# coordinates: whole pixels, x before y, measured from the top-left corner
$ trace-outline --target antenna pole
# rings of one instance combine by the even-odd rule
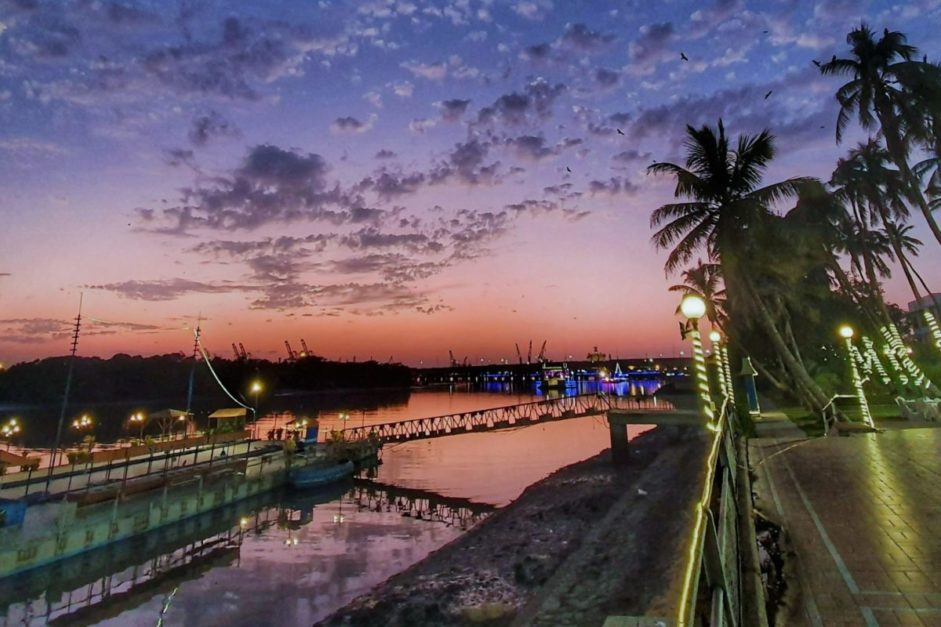
[[[193,361],[189,378],[187,397],[186,410],[187,414],[189,414],[191,410],[191,406],[194,388],[194,381],[196,366],[198,360],[199,348],[199,338],[201,331],[201,314],[197,321],[197,326],[194,333]]]
[[[45,485],[46,492],[48,491],[60,446],[63,427],[65,421],[70,393],[74,366],[80,332],[82,306],[83,304],[83,293],[80,293],[80,300],[78,314],[75,320],[72,336],[72,341],[68,363],[66,383],[58,424]]]

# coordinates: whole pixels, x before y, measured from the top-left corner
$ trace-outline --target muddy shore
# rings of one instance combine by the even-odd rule
[[[519,498],[458,538],[318,623],[325,627],[353,626],[472,625],[601,625],[608,615],[670,616],[688,527],[702,476],[706,442],[701,434],[660,427],[632,440],[630,462],[616,466],[611,463],[609,451],[561,469],[526,489]]]

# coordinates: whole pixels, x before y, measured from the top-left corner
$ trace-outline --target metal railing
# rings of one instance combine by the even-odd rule
[[[466,412],[442,416],[423,418],[351,428],[344,431],[346,439],[372,438],[382,443],[439,437],[477,431],[486,431],[523,426],[541,421],[557,420],[602,414],[612,409],[632,408],[653,411],[661,410],[668,411],[673,409],[672,405],[656,399],[638,399],[600,394],[583,394],[489,409]]]
[[[736,451],[736,423],[734,406],[725,401],[721,408],[708,451],[705,481],[700,499],[696,504],[694,526],[677,615],[677,625],[681,627],[703,625],[711,627],[746,625],[750,627],[763,627],[767,625],[759,571],[751,505],[751,492],[744,441],[741,437]]]

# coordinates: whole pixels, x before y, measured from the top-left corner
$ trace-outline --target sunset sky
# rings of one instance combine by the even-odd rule
[[[820,77],[811,60],[845,54],[845,33],[864,18],[876,29],[899,29],[933,61],[940,53],[941,0],[899,2],[821,1],[621,2],[542,0],[176,2],[0,0],[0,363],[66,353],[69,323],[84,292],[84,330],[79,355],[189,351],[192,325],[201,314],[206,347],[228,357],[234,340],[258,357],[283,358],[285,338],[328,357],[445,365],[451,348],[458,358],[514,358],[513,344],[548,341],[549,357],[583,356],[595,346],[617,356],[669,353],[682,349],[673,314],[677,298],[662,270],[665,254],[650,245],[649,212],[672,197],[672,181],[644,175],[651,161],[679,160],[685,124],[715,123],[721,116],[732,134],[772,129],[780,152],[767,181],[803,174],[828,179],[837,159],[863,137],[854,126],[840,147],[834,141],[838,79]],[[917,263],[931,286],[941,285],[941,252],[917,215],[912,219],[926,248]],[[903,281],[891,281],[888,296],[903,304],[910,299]]]

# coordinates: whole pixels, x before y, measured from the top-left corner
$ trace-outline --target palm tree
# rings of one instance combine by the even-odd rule
[[[847,42],[851,48],[851,58],[834,58],[820,67],[823,74],[851,76],[851,80],[838,89],[836,96],[841,108],[837,119],[836,138],[839,143],[854,111],[861,126],[866,130],[878,127],[885,140],[888,154],[900,173],[904,186],[905,196],[920,208],[936,239],[941,243],[941,231],[921,190],[919,180],[908,164],[908,157],[914,142],[925,144],[931,135],[931,122],[922,109],[911,104],[921,102],[934,94],[941,79],[941,74],[936,67],[924,61],[911,60],[918,52],[915,47],[907,44],[905,34],[886,29],[877,42],[875,34],[865,23],[848,33]]]
[[[713,263],[706,263],[700,260],[697,265],[681,272],[683,283],[670,286],[669,291],[696,295],[703,299],[706,304],[706,317],[715,328],[722,328],[725,316],[725,290],[722,286],[722,276],[719,264]]]
[[[846,189],[855,194],[855,201],[864,208],[870,222],[881,221],[887,241],[891,246],[891,252],[905,275],[915,300],[920,300],[922,295],[915,278],[920,276],[910,259],[917,255],[922,242],[908,234],[912,227],[903,223],[908,217],[908,209],[901,199],[902,180],[899,171],[890,167],[890,154],[878,141],[871,139],[851,150],[847,160],[841,159],[830,183],[834,185],[842,185],[837,191],[847,197]],[[924,281],[920,281],[923,288],[927,289]]]
[[[820,409],[826,404],[827,398],[804,368],[797,346],[791,346],[777,325],[785,312],[766,303],[746,262],[749,256],[762,254],[749,243],[753,234],[763,229],[773,215],[770,209],[776,202],[794,196],[814,179],[794,178],[759,188],[762,176],[774,154],[773,136],[766,130],[755,136],[741,135],[733,147],[720,120],[717,128],[687,126],[686,167],[671,163],[658,163],[648,167],[648,173],[673,175],[677,181],[674,196],[685,200],[657,208],[651,215],[651,227],[657,229],[651,239],[658,249],[672,248],[665,264],[666,273],[671,273],[702,250],[721,267],[733,315],[747,316],[755,321],[768,337],[795,389],[813,408]]]

